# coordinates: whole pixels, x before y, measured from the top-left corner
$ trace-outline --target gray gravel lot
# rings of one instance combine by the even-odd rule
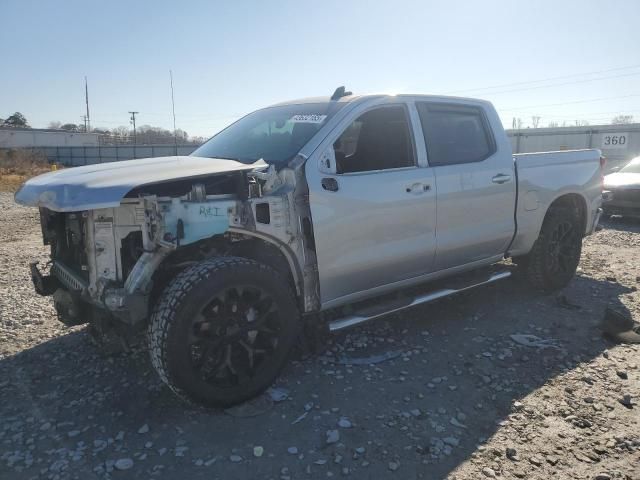
[[[436,479],[528,478],[639,479],[640,470],[640,346],[614,344],[602,337],[598,325],[609,302],[640,318],[640,222],[613,220],[586,241],[579,275],[560,297],[530,291],[524,281],[508,280],[332,337],[322,355],[292,360],[272,392],[249,405],[223,412],[183,406],[156,378],[144,349],[116,356],[102,355],[90,342],[84,327],[66,328],[57,322],[50,301],[33,293],[27,267],[31,258],[47,259],[47,249],[41,245],[37,211],[14,205],[11,194],[0,192],[0,479],[257,478],[287,479],[341,477],[361,478]],[[527,333],[553,342],[550,348],[523,347],[510,336]]]

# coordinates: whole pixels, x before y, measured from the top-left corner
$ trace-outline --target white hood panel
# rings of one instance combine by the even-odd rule
[[[232,160],[186,156],[174,156],[140,159],[76,167],[46,173],[28,180],[15,194],[15,201],[24,205],[42,207],[61,212],[88,210],[118,206],[127,193],[137,187],[180,179],[247,170],[262,169],[268,166],[262,159],[252,164],[245,164]]]

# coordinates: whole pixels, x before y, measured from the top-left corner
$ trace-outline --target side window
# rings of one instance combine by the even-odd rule
[[[427,149],[429,165],[434,166],[478,162],[483,160],[490,156],[495,150],[493,139],[481,108],[452,105],[432,104],[422,102],[417,105]]]
[[[336,170],[337,174],[408,167],[415,165],[413,142],[410,131],[406,109],[402,106],[390,106],[376,109],[366,112],[356,119],[343,133],[333,146],[336,158]]]

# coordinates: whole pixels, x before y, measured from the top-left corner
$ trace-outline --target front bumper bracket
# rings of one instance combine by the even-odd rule
[[[36,293],[43,296],[51,296],[60,286],[60,282],[54,275],[43,275],[38,268],[39,261],[34,261],[30,263],[30,272]]]

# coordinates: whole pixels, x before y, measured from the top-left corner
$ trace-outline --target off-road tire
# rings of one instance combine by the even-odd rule
[[[573,209],[565,208],[550,208],[544,220],[540,233],[529,254],[522,258],[518,263],[519,268],[523,269],[526,277],[530,284],[536,288],[546,291],[558,290],[566,286],[574,276],[580,259],[583,233],[582,223]],[[556,253],[553,248],[554,236],[561,227],[570,225],[573,232],[571,238],[563,252],[557,252],[558,258],[553,258]],[[559,261],[565,262],[562,268],[557,267]]]
[[[152,314],[147,331],[151,362],[162,381],[176,394],[184,400],[209,407],[227,407],[253,398],[268,388],[279,374],[300,331],[300,316],[295,297],[286,278],[270,267],[241,257],[220,257],[204,261],[181,272],[166,288]],[[199,307],[206,304],[219,292],[239,284],[257,285],[268,291],[277,306],[280,320],[284,326],[281,330],[282,341],[277,344],[277,350],[265,360],[266,365],[262,374],[234,387],[224,387],[212,386],[199,377],[187,366],[188,337],[194,315],[200,312]]]

